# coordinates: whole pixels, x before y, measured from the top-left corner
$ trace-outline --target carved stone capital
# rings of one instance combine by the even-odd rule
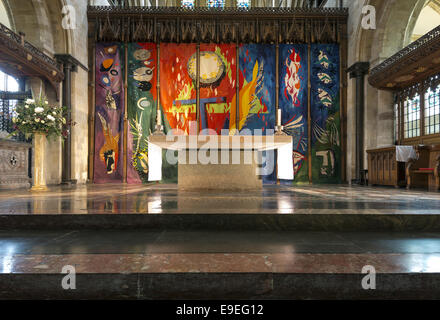
[[[355,78],[362,77],[368,74],[370,63],[368,62],[357,62],[347,69],[347,73],[349,73],[350,77],[351,78]]]

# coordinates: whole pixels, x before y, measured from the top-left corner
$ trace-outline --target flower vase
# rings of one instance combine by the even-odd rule
[[[46,178],[45,166],[44,162],[45,160],[46,142],[46,134],[39,132],[35,132],[33,136],[34,161],[33,184],[31,191],[47,191]]]

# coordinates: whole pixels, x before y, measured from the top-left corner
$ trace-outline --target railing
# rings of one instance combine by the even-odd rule
[[[9,134],[13,132],[13,124],[12,119],[14,114],[13,110],[16,104],[21,103],[26,99],[32,97],[31,92],[16,92],[0,91],[0,132],[7,133]],[[25,139],[24,134],[19,135],[11,137],[17,141],[21,141],[25,142],[30,140]]]
[[[439,26],[429,32],[400,51],[394,55],[387,59],[377,66],[370,71],[370,78],[376,74],[381,72],[385,69],[410,55],[417,50],[423,47],[431,46],[429,45],[440,38],[440,26]]]
[[[4,25],[0,23],[0,35],[8,38],[17,44],[22,46],[27,50],[33,55],[37,56],[45,62],[50,65],[51,65],[57,69],[61,69],[59,65],[56,61],[45,54],[40,50],[24,39],[25,34],[17,34]]]

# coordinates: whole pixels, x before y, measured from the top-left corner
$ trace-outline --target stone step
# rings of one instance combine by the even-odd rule
[[[0,276],[0,299],[201,299],[440,299],[440,254],[301,254],[289,253],[287,254],[104,254],[26,255],[0,256],[3,266]],[[75,266],[76,275],[76,290],[66,290],[62,288],[62,281],[66,274],[60,273],[65,265]],[[375,266],[376,273],[376,290],[365,290],[362,286],[362,280],[366,275],[361,272],[365,265]]]
[[[352,213],[339,214],[335,213],[293,214],[186,214],[80,214],[6,214],[0,215],[0,230],[25,229],[70,229],[74,230],[83,229],[126,229],[181,230],[223,230],[300,231],[332,231],[336,232],[343,231],[406,231],[413,232],[426,231],[435,232],[440,231],[440,214],[407,213],[393,214],[356,214],[355,209]]]

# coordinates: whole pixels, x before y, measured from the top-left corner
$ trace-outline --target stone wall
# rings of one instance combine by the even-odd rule
[[[418,16],[427,0],[344,0],[344,6],[349,7],[348,37],[349,41],[348,66],[358,61],[369,61],[373,67],[407,45]],[[16,31],[26,32],[26,39],[50,55],[57,53],[68,53],[72,55],[84,65],[88,66],[87,31],[87,1],[71,0],[30,0],[22,1],[2,0],[10,7]],[[72,130],[72,178],[81,183],[87,182],[88,154],[88,72],[78,67],[78,72],[73,74],[72,118],[77,124]],[[365,149],[393,144],[393,117],[392,94],[376,90],[366,83],[365,114]],[[350,182],[354,174],[355,154],[355,94],[355,80],[348,80],[347,131],[347,178]],[[48,184],[58,184],[61,180],[61,141],[48,142]],[[361,28],[362,8],[366,5],[372,5],[376,8],[377,18],[377,30],[365,30]],[[64,5],[72,5],[75,10],[76,26],[71,30],[63,30],[62,25],[63,16],[61,12]],[[55,93],[52,88],[42,85],[44,92],[53,103],[55,100]],[[36,92],[41,85],[36,79],[28,81],[28,86]],[[107,0],[93,0],[93,4],[106,6]],[[329,0],[327,6],[337,6],[339,0]]]
[[[15,24],[15,31],[24,31],[27,40],[50,56],[66,53],[71,55],[81,62],[84,66],[88,66],[87,49],[87,35],[88,31],[87,20],[87,1],[69,0],[33,0],[19,1],[3,0],[9,5]],[[88,88],[88,74],[86,70],[78,67],[78,72],[73,74],[72,85],[72,120],[78,124],[72,130],[72,178],[83,184],[87,181],[88,155],[88,98],[87,94]],[[47,166],[47,184],[53,184],[61,183],[62,145],[60,139],[48,141],[47,147],[48,149],[46,162]],[[26,88],[31,89],[34,95],[38,95],[42,87],[43,94],[47,96],[51,103],[57,103],[55,90],[37,79],[28,79]],[[76,21],[74,28],[67,30],[62,27],[63,16],[62,11],[64,5],[71,5],[74,9],[74,14]],[[96,4],[105,5],[108,1],[100,0]]]
[[[80,183],[86,183],[88,176],[88,72],[79,67],[77,72],[73,73],[72,82],[72,119],[77,123],[72,130],[72,179],[76,179]],[[74,6],[76,13],[77,22],[76,29],[71,31],[72,40],[71,43],[73,44],[70,53],[85,66],[88,66],[88,41],[87,5],[86,1],[81,1],[69,0],[70,4]]]
[[[427,0],[344,0],[344,5],[349,8],[348,36],[349,41],[348,66],[360,61],[370,62],[371,68],[377,65],[403,48],[407,45],[416,21]],[[370,86],[366,80],[365,91],[365,117],[364,121],[365,135],[364,145],[366,150],[373,148],[395,144],[393,135],[394,129],[393,93],[378,90]],[[347,180],[351,181],[355,173],[355,80],[348,80],[347,133],[348,138],[347,145]],[[361,27],[362,16],[362,8],[367,5],[375,6],[376,14],[376,30],[366,30]],[[365,151],[365,168],[367,168],[367,156]]]

